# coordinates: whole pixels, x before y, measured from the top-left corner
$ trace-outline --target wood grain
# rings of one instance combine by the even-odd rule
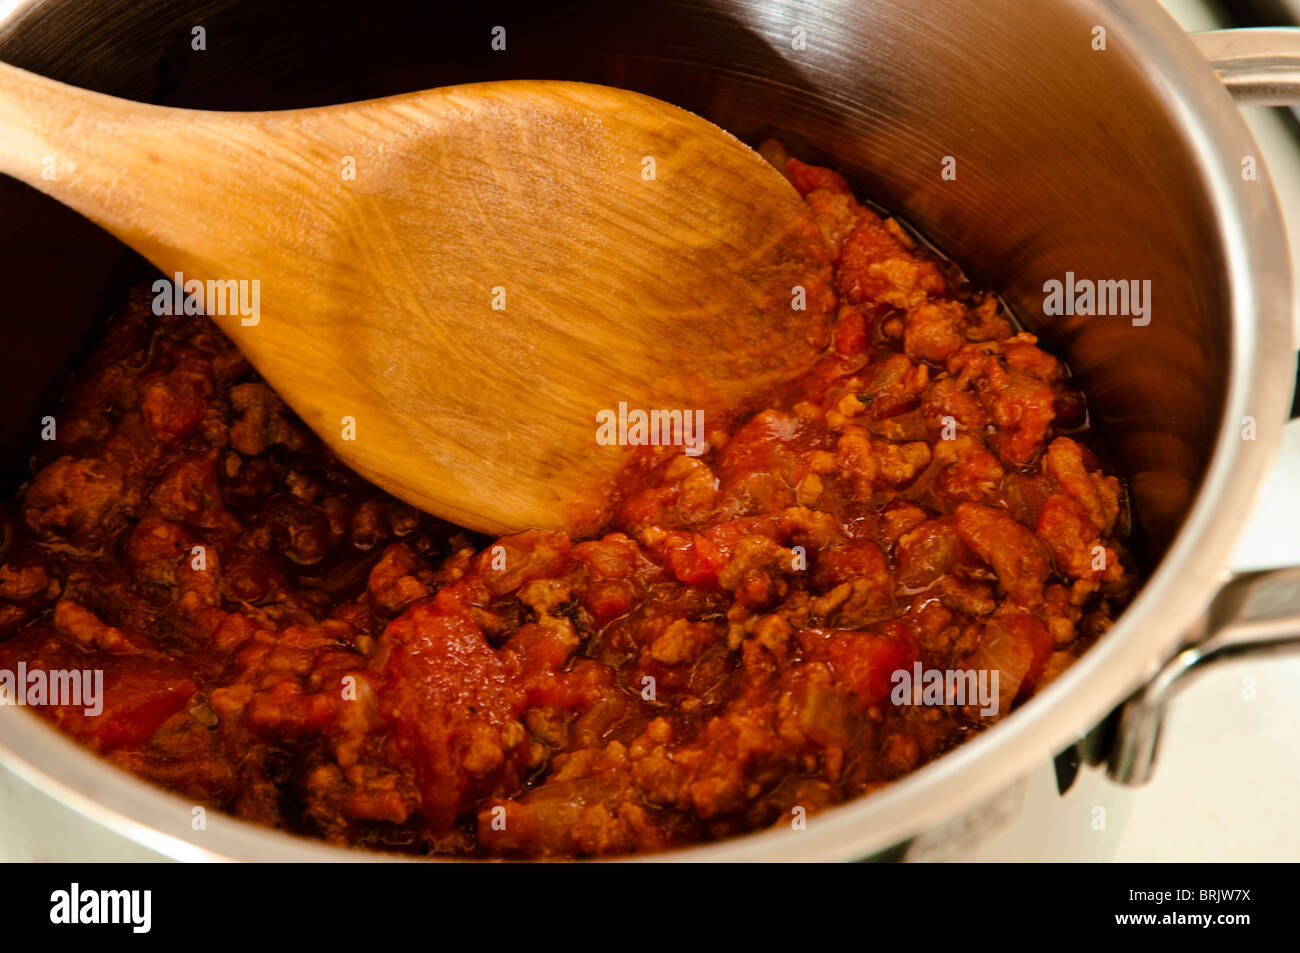
[[[831,295],[825,248],[801,198],[756,153],[705,120],[665,103],[627,91],[567,82],[518,81],[460,86],[325,108],[259,113],[200,112],[136,104],[66,86],[0,65],[0,169],[76,209],[148,258],[167,276],[260,281],[260,321],[244,327],[238,314],[212,316],[301,417],[356,471],[403,499],[461,525],[493,533],[532,527],[590,529],[603,518],[615,476],[631,450],[596,444],[596,414],[604,408],[700,409],[709,431],[756,390],[804,372],[824,345]],[[791,307],[794,286],[806,288],[806,311]],[[355,420],[355,440],[344,439],[343,418]]]

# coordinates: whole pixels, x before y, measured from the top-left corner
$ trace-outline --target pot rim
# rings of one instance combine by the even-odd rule
[[[1194,627],[1226,573],[1226,566],[1280,442],[1295,370],[1290,261],[1270,176],[1264,167],[1249,188],[1241,188],[1239,157],[1259,153],[1240,113],[1186,34],[1157,3],[1121,4],[1100,0],[1065,0],[1084,15],[1104,24],[1115,41],[1143,51],[1136,66],[1187,138],[1215,218],[1230,279],[1231,343],[1228,389],[1212,458],[1184,524],[1151,578],[1109,632],[1074,665],[1009,718],[883,790],[809,817],[805,831],[772,830],[628,860],[750,861],[860,859],[907,840],[993,797],[1074,741],[1155,671]],[[192,830],[192,802],[140,780],[91,753],[31,712],[0,711],[0,756],[9,769],[78,812],[162,854],[180,860],[382,861],[411,859],[334,846],[208,811],[205,830]],[[1256,418],[1256,440],[1241,440],[1237,430],[1242,416]]]

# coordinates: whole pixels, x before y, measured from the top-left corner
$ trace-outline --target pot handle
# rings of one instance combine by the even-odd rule
[[[1235,100],[1244,105],[1273,106],[1300,106],[1300,28],[1274,27],[1229,29],[1194,33],[1189,35]]]
[[[1300,651],[1300,567],[1235,574],[1222,586],[1206,610],[1200,635],[1163,665],[1157,673],[1120,707],[1106,769],[1108,777],[1122,784],[1139,785],[1149,780],[1153,772],[1165,707],[1177,693],[1211,665],[1243,655],[1256,656]]]
[[[1092,764],[1104,763],[1108,777],[1122,784],[1142,785],[1152,777],[1166,705],[1200,674],[1216,664],[1236,658],[1300,651],[1300,508],[1295,488],[1300,481],[1300,423],[1299,419],[1285,426],[1272,473],[1268,476],[1232,560],[1240,571],[1228,576],[1176,654],[1161,665],[1153,678],[1140,687],[1085,739],[1083,752]]]

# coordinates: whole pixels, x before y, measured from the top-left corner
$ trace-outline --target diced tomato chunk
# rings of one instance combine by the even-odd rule
[[[818,189],[825,189],[844,195],[852,195],[844,177],[830,169],[806,164],[794,157],[787,161],[786,169],[796,189],[803,195]]]
[[[175,665],[159,664],[136,658],[121,658],[105,665],[102,713],[87,715],[83,707],[65,706],[55,711],[55,720],[71,733],[101,752],[147,743],[166,720],[184,707],[198,689],[194,681],[179,672]]]
[[[895,621],[886,623],[875,630],[851,631],[824,629],[806,629],[799,633],[800,642],[808,656],[829,661],[841,684],[847,687],[860,707],[866,708],[884,701],[890,694],[894,672],[901,669],[910,671],[913,664],[921,658],[917,641],[905,623]]]
[[[717,585],[717,571],[727,564],[725,556],[712,542],[698,534],[674,534],[664,551],[664,558],[668,567],[679,580],[690,585],[709,587]]]

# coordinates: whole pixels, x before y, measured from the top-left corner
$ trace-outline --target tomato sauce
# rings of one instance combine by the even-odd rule
[[[1107,629],[1134,589],[1122,485],[1076,435],[1087,414],[1062,365],[894,222],[859,203],[839,174],[780,156],[781,166],[812,209],[833,258],[839,303],[832,344],[813,372],[710,437],[711,450],[694,458],[673,447],[649,451],[625,472],[607,532],[596,539],[533,531],[491,541],[415,511],[364,482],[335,460],[207,319],[151,315],[146,290],[135,291],[108,323],[103,340],[76,374],[33,478],[12,503],[0,575],[0,668],[103,669],[104,713],[92,718],[73,706],[45,705],[39,712],[111,762],[204,805],[337,843],[431,855],[571,858],[663,850],[782,824],[887,785],[1003,717],[1062,672]],[[894,672],[926,669],[998,672],[998,714],[981,714],[975,705],[897,705],[891,698]]]

